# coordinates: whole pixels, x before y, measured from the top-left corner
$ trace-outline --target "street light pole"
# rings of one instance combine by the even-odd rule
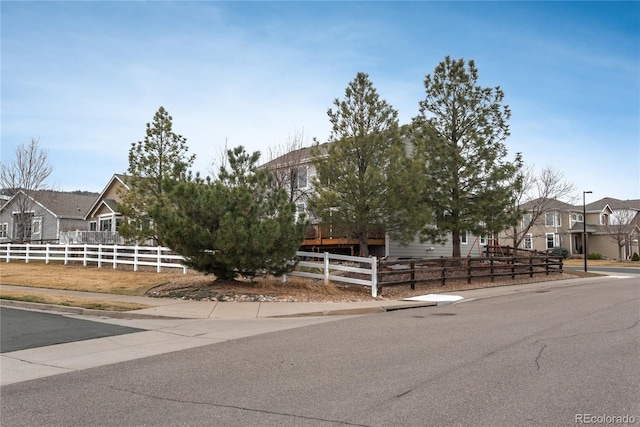
[[[584,272],[587,272],[587,246],[586,225],[586,212],[585,195],[590,193],[591,195],[592,191],[583,191],[583,248],[584,268]]]

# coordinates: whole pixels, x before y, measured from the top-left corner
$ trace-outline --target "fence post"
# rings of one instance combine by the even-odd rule
[[[545,275],[548,276],[549,274],[549,255],[547,254],[545,258]]]
[[[68,263],[68,255],[69,243],[65,244],[64,259],[64,265],[67,265]]]
[[[445,286],[446,284],[446,271],[445,260],[444,258],[440,258],[439,262],[441,270],[441,286]]]
[[[113,246],[113,269],[117,269],[117,254],[118,246],[119,245],[115,244]]]
[[[490,282],[493,283],[495,279],[494,274],[494,257],[492,256],[490,260]]]
[[[371,269],[371,273],[372,293],[372,297],[375,298],[377,297],[377,286],[378,282],[377,269],[377,259],[375,256],[372,258]]]
[[[138,272],[138,252],[139,248],[138,244],[136,244],[134,250],[134,271]]]
[[[328,252],[324,252],[324,283],[327,284],[329,283],[329,256]]]
[[[45,264],[49,264],[50,250],[50,244],[48,243],[46,244],[45,253]]]
[[[515,279],[515,255],[513,255],[510,260],[511,266],[511,276],[512,280]]]
[[[29,249],[30,245],[28,244],[26,244],[25,247],[25,263],[29,263]]]
[[[156,258],[157,264],[157,273],[160,273],[161,271],[161,248],[159,245],[157,248],[157,260]]]
[[[6,262],[9,263],[10,261],[10,255],[11,247],[11,243],[8,243],[7,246],[6,258]]]
[[[533,276],[533,256],[530,256],[530,263],[529,270],[530,278],[534,277]]]
[[[88,244],[84,244],[83,249],[83,266],[87,266],[88,247]]]
[[[415,290],[415,261],[411,261],[410,263],[411,275],[410,273],[411,286],[411,290]]]
[[[97,264],[98,268],[101,268],[102,266],[102,243],[99,243],[98,248],[98,259]]]
[[[472,280],[472,258],[468,258],[467,261],[467,283],[470,284],[471,284]]]

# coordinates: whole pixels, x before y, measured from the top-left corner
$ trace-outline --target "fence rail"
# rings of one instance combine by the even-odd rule
[[[82,262],[84,266],[95,263],[99,268],[110,265],[115,269],[119,265],[132,265],[135,272],[141,266],[155,267],[157,272],[161,272],[163,268],[180,268],[185,274],[188,268],[181,264],[183,257],[174,253],[170,249],[162,247],[130,246],[83,244],[54,245],[50,244],[0,244],[0,258],[9,262],[13,260],[23,260],[27,263],[32,260],[44,261],[48,263],[52,261],[62,261],[66,264],[73,262]]]
[[[496,278],[510,276],[513,280],[519,275],[527,275],[532,278],[535,274],[543,274],[562,273],[563,267],[562,257],[558,257],[546,255],[523,255],[525,256],[456,258],[418,259],[391,261],[385,261],[380,263],[379,279],[378,284],[380,291],[385,286],[407,284],[411,284],[411,288],[415,289],[415,283],[440,282],[443,287],[447,281],[458,280],[466,280],[469,285],[473,279],[489,278],[492,283]]]
[[[378,277],[377,270],[377,257],[359,257],[331,254],[326,252],[322,253],[297,251],[296,254],[300,260],[297,265],[296,269],[288,274],[294,276],[321,279],[326,283],[333,281],[356,284],[371,287],[371,291],[372,297],[376,297],[378,289],[377,284]]]

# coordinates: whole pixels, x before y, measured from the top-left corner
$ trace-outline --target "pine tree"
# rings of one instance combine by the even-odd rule
[[[237,276],[252,277],[269,274],[280,275],[292,269],[296,251],[302,242],[306,223],[296,220],[295,205],[289,201],[286,192],[270,185],[271,173],[257,168],[259,153],[248,154],[242,146],[228,151],[228,168],[223,166],[216,179],[202,179],[198,177],[182,182],[176,182],[168,198],[168,208],[158,210],[155,218],[168,246],[185,257],[187,265],[199,271],[214,275],[219,279],[231,279]]]
[[[129,166],[126,182],[130,189],[122,194],[118,209],[126,219],[119,228],[119,232],[125,239],[142,242],[152,239],[159,245],[164,245],[162,235],[158,231],[150,212],[156,210],[164,205],[168,186],[172,180],[185,180],[188,169],[193,163],[196,155],[187,155],[188,149],[184,136],[172,132],[173,119],[162,105],[155,114],[152,123],[146,123],[146,135],[143,141],[132,143],[129,152]]]
[[[314,181],[315,194],[311,196],[310,207],[323,221],[349,227],[351,232],[359,238],[359,256],[369,256],[367,237],[370,230],[383,227],[390,233],[409,235],[411,230],[407,207],[412,195],[406,157],[406,148],[399,130],[397,112],[387,101],[381,99],[366,73],[358,73],[346,88],[344,99],[334,99],[335,110],[329,109],[328,114],[332,127],[329,144],[315,145],[312,151],[316,173]]]
[[[452,257],[460,257],[460,236],[467,231],[477,235],[497,233],[513,223],[519,213],[510,213],[508,209],[514,205],[515,186],[520,184],[512,179],[522,167],[519,153],[512,162],[507,160],[507,151],[504,142],[509,135],[508,121],[511,114],[509,107],[503,104],[504,94],[500,87],[484,88],[477,85],[478,71],[472,59],[465,64],[464,59],[454,60],[448,57],[436,67],[434,75],[427,75],[424,82],[427,97],[419,103],[420,113],[413,121],[414,155],[424,170],[420,175],[423,188],[422,205],[433,212],[437,227],[424,228],[423,234],[435,241],[445,242],[447,233],[451,233],[453,248]]]

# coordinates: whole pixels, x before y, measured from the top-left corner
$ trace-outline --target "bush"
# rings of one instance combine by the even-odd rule
[[[602,259],[602,255],[599,253],[591,253],[587,255],[587,259],[592,260],[598,260]]]
[[[640,257],[637,252],[634,252],[631,259],[633,261],[640,261]]]
[[[567,258],[569,254],[567,249],[562,247],[554,247],[550,252],[551,255],[564,258]]]

